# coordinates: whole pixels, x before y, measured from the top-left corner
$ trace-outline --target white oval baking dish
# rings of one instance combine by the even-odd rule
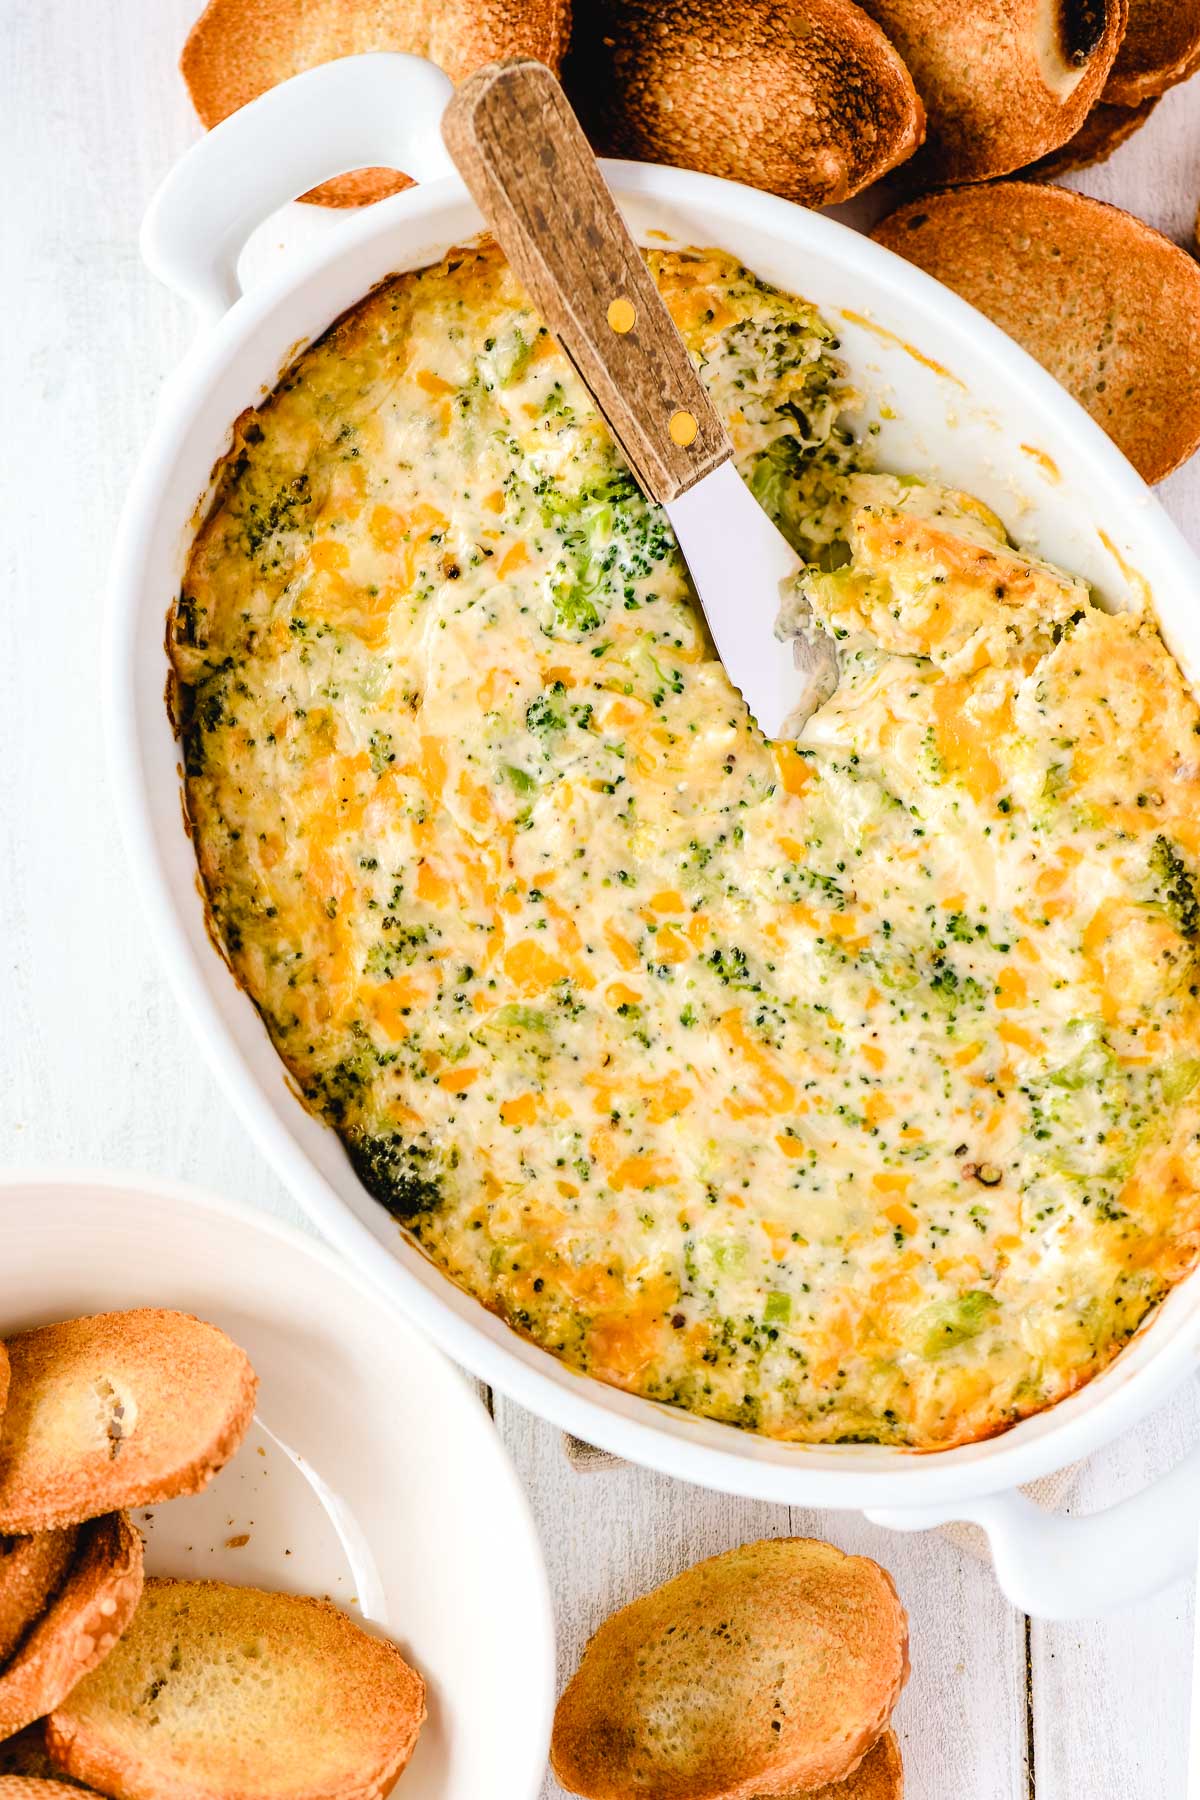
[[[820,1448],[779,1444],[634,1397],[580,1376],[520,1337],[446,1280],[359,1185],[336,1137],[296,1101],[255,1009],[230,978],[207,936],[192,847],[181,826],[178,750],[164,709],[164,616],[178,586],[190,536],[236,415],[262,398],[290,358],[387,274],[429,263],[482,224],[442,149],[437,124],[450,84],[418,58],[378,55],[344,60],[298,77],[233,117],[193,148],[160,190],[147,218],[142,245],[151,268],[199,309],[204,328],[168,384],[122,519],[112,572],[107,655],[107,711],[112,773],[124,832],[156,944],[215,1071],[248,1129],[317,1225],[456,1360],[547,1419],[606,1449],[693,1482],[771,1501],[859,1509],[896,1528],[919,1529],[956,1517],[988,1530],[1001,1584],[1019,1606],[1044,1617],[1082,1615],[1150,1591],[1183,1571],[1194,1554],[1200,1449],[1153,1488],[1104,1514],[1075,1521],[1043,1514],[1014,1490],[1089,1453],[1150,1411],[1193,1371],[1200,1348],[1200,1272],[1180,1286],[1111,1368],[1075,1396],[989,1441],[926,1456],[867,1446]],[[1114,607],[1148,590],[1170,643],[1192,680],[1200,676],[1200,567],[1139,477],[1085,413],[1008,338],[936,282],[842,225],[758,191],[667,167],[610,162],[605,171],[637,235],[728,248],[760,275],[815,302],[837,329],[884,467],[922,472],[977,493],[998,511],[1017,540],[1090,579]],[[392,164],[420,176],[421,186],[339,222],[320,248],[240,298],[236,261],[250,231],[286,200],[332,174],[366,164]]]

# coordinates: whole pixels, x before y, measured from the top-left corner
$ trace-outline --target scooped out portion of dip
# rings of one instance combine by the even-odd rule
[[[760,282],[721,252],[650,252],[649,263],[734,439],[742,472],[808,561],[801,601],[839,644],[840,682],[794,745],[764,742],[715,658],[664,516],[641,498],[594,408],[493,246],[485,242],[385,284],[300,357],[265,404],[241,418],[172,620],[190,818],[215,929],[310,1107],[340,1133],[360,1178],[452,1279],[540,1345],[608,1383],[782,1438],[938,1447],[980,1438],[1060,1399],[1101,1368],[1196,1259],[1200,1227],[1200,715],[1150,616],[1106,615],[1083,583],[1011,547],[998,519],[970,496],[870,470],[840,420],[848,403],[832,334],[811,307]]]

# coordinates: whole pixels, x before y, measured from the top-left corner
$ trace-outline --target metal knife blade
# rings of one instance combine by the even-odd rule
[[[837,660],[833,641],[819,629],[781,637],[776,626],[784,590],[796,581],[803,564],[738,473],[729,458],[665,507],[692,577],[714,642],[732,684],[738,688],[764,735],[774,739],[796,735],[812,712],[832,693],[837,683]]]

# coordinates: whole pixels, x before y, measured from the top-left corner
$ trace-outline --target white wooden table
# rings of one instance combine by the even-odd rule
[[[197,131],[174,64],[197,0],[0,0],[3,324],[0,334],[0,506],[0,1165],[105,1164],[185,1177],[294,1217],[297,1210],[220,1099],[150,953],[118,842],[104,774],[97,686],[102,584],[117,512],[159,387],[191,330],[182,307],[141,269],[136,228],[149,193]],[[1029,1623],[1000,1599],[989,1571],[938,1536],[894,1538],[851,1515],[818,1515],[726,1499],[633,1469],[579,1477],[566,1464],[556,1432],[497,1395],[494,1416],[537,1509],[556,1598],[562,1671],[572,1669],[584,1639],[609,1610],[698,1557],[762,1534],[816,1533],[879,1558],[893,1573],[912,1616],[913,1676],[897,1716],[914,1800],[1183,1800],[1193,1596],[1185,1586],[1105,1623],[1049,1627]],[[1148,126],[1106,167],[1075,179],[1085,190],[1125,203],[1186,243],[1200,192],[1200,80],[1168,97]],[[1195,1390],[1087,1469],[1077,1500],[1081,1510],[1109,1501],[1165,1466],[1200,1432],[1200,1397]],[[1161,490],[1167,506],[1200,546],[1200,458]],[[303,233],[337,226],[300,208]]]

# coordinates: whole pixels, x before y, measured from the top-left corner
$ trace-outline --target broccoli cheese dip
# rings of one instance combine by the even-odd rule
[[[794,745],[764,742],[716,659],[663,513],[644,502],[585,392],[492,245],[478,245],[381,287],[302,355],[266,403],[240,420],[171,622],[190,819],[215,931],[311,1109],[338,1131],[364,1184],[453,1280],[545,1349],[611,1384],[785,1439],[940,1447],[979,1438],[1061,1398],[1102,1368],[1196,1257],[1200,1224],[1200,897],[1200,714],[1149,616],[1108,616],[1081,582],[1011,547],[999,520],[970,496],[870,470],[847,430],[836,341],[817,313],[714,252],[649,254],[655,277],[732,434],[741,470],[807,561],[801,599],[838,644],[841,680]]]

